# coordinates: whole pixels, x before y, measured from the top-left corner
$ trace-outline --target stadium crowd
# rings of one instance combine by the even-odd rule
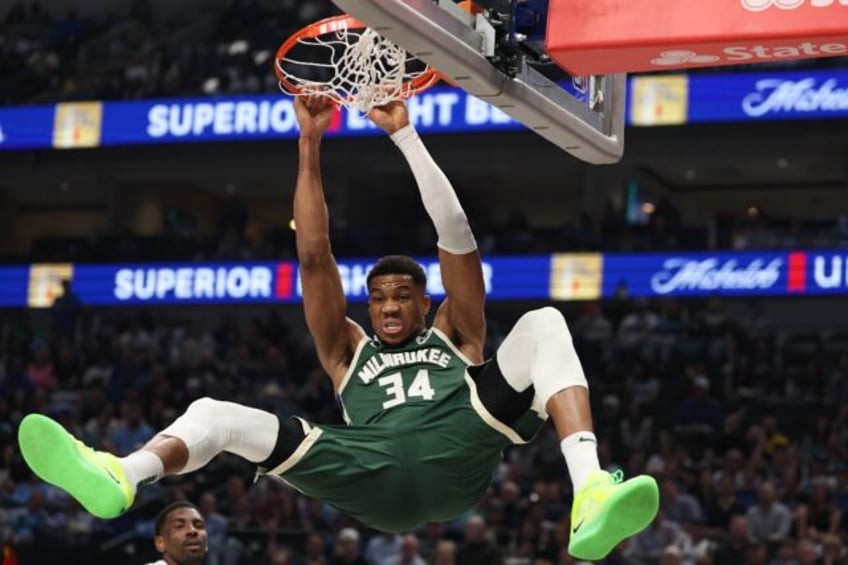
[[[17,2],[6,13],[0,33],[0,103],[6,105],[80,100],[110,100],[210,94],[272,92],[279,89],[271,69],[274,53],[287,35],[306,24],[339,12],[330,2],[284,0],[280,2],[261,2],[256,0],[204,3],[202,7],[177,11],[170,17],[160,16],[148,0],[116,3],[113,13],[96,15],[79,13],[71,5],[64,14],[52,13],[37,1]]]
[[[273,478],[254,481],[254,468],[233,456],[224,456],[199,473],[169,479],[143,490],[133,510],[117,521],[97,521],[57,490],[36,480],[24,465],[14,443],[16,424],[31,410],[51,414],[89,444],[124,455],[142,444],[198,397],[210,396],[258,406],[282,414],[299,414],[323,423],[342,421],[328,380],[318,365],[307,334],[284,323],[278,312],[244,322],[223,309],[214,323],[167,311],[95,310],[81,306],[70,294],[50,311],[50,323],[39,327],[30,311],[0,311],[0,422],[3,459],[0,468],[0,539],[20,563],[143,563],[152,550],[152,518],[170,499],[186,498],[200,505],[209,531],[209,564],[364,563],[555,564],[574,563],[566,554],[571,493],[554,431],[547,427],[531,445],[509,449],[489,491],[471,514],[445,524],[429,524],[403,536],[378,535]],[[614,302],[585,303],[569,314],[573,335],[590,379],[601,460],[605,468],[654,474],[662,483],[661,514],[650,528],[622,545],[604,564],[833,564],[846,562],[848,499],[848,334],[783,334],[759,304],[740,320],[730,317],[717,296],[704,304],[669,301],[657,303],[623,298]],[[493,350],[513,320],[492,319],[488,347]]]
[[[283,39],[305,25],[339,12],[331,2],[320,0],[234,0],[196,4],[169,14],[158,11],[151,0],[115,2],[111,11],[105,14],[80,13],[72,6],[47,9],[37,0],[12,2],[9,9],[0,11],[3,25],[0,30],[0,101],[3,105],[82,100],[111,100],[243,93],[276,92],[278,87],[271,68],[276,51]],[[818,66],[844,66],[846,57],[819,60]],[[791,61],[770,64],[782,67],[798,65]]]
[[[27,412],[50,413],[90,445],[125,455],[142,444],[198,397],[214,396],[327,423],[342,423],[338,406],[304,329],[287,324],[276,311],[249,321],[229,310],[199,312],[86,308],[68,295],[49,312],[47,324],[33,311],[0,309],[0,539],[3,565],[70,563],[143,563],[153,559],[153,517],[169,501],[185,497],[200,505],[209,535],[208,565],[402,563],[543,565],[574,563],[566,553],[571,493],[555,433],[547,427],[531,445],[509,449],[489,491],[472,513],[445,524],[429,524],[402,536],[377,534],[272,478],[254,479],[255,469],[235,457],[223,456],[200,472],[166,480],[142,491],[133,509],[117,521],[96,520],[60,492],[32,477],[15,446],[16,425]],[[848,561],[848,334],[823,328],[819,334],[788,332],[770,320],[767,308],[756,304],[745,317],[730,316],[717,296],[705,303],[633,300],[622,298],[568,308],[568,319],[590,381],[602,462],[606,468],[655,475],[662,485],[662,512],[649,529],[624,543],[604,564],[833,565]],[[0,33],[0,103],[7,105],[96,98],[103,100],[228,93],[270,92],[278,88],[268,69],[280,39],[295,28],[329,14],[330,2],[283,0],[271,4],[246,0],[168,21],[159,20],[145,0],[135,0],[128,14],[93,17],[70,11],[62,18],[44,11],[37,2],[17,3],[6,13]],[[143,239],[128,233],[74,241],[67,239],[35,242],[29,260],[101,261],[291,258],[293,234],[284,227],[249,236],[247,213],[236,198],[221,216],[216,237],[201,237],[188,211],[170,210],[161,236]],[[658,250],[707,248],[707,234],[684,228],[672,203],[660,203],[645,225],[628,224],[622,211],[610,206],[603,216],[546,231],[534,227],[519,213],[498,226],[470,213],[485,254],[540,253],[563,250]],[[848,219],[819,223],[784,223],[750,215],[729,220],[718,232],[716,249],[848,246]],[[381,241],[391,241],[394,251],[431,254],[433,237],[425,230],[404,228],[404,232],[364,235],[353,228],[332,234],[340,257],[382,254]],[[514,320],[491,318],[489,348],[492,352]]]
[[[626,212],[610,201],[598,217],[584,214],[576,221],[553,227],[534,226],[520,209],[514,209],[506,217],[494,219],[485,208],[468,204],[468,215],[478,237],[481,250],[485,255],[538,254],[568,251],[614,251],[627,252],[693,250],[751,250],[801,248],[813,249],[842,248],[848,246],[848,214],[838,215],[838,209],[820,219],[790,220],[770,217],[763,212],[717,218],[713,237],[706,227],[686,225],[671,197],[661,197],[652,212],[639,222],[628,221]],[[162,229],[157,235],[138,236],[125,229],[119,233],[93,233],[87,237],[50,236],[34,239],[26,257],[11,256],[0,257],[0,262],[10,263],[64,261],[93,262],[128,261],[272,260],[293,257],[294,232],[285,224],[261,227],[249,214],[249,203],[234,195],[222,203],[213,234],[203,234],[198,228],[198,218],[185,208],[168,206],[163,209]],[[413,224],[392,220],[393,210],[385,210],[360,221],[331,226],[335,252],[340,256],[359,257],[382,255],[403,248],[416,255],[432,254],[433,228],[429,221],[419,215]]]

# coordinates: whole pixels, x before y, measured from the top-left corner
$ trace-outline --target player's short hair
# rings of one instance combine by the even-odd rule
[[[397,274],[406,275],[410,275],[415,285],[426,289],[427,279],[426,275],[420,264],[410,257],[401,255],[390,255],[381,258],[372,268],[368,274],[366,282],[369,288],[372,280],[376,276]]]
[[[179,500],[169,504],[158,513],[155,520],[155,535],[161,536],[166,522],[170,514],[175,510],[182,508],[191,508],[199,512],[199,510],[197,506],[190,502],[185,500]]]

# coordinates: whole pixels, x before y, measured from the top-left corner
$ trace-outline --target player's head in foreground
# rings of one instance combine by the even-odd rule
[[[423,268],[412,258],[399,255],[391,255],[382,258],[376,263],[367,276],[369,296],[368,308],[370,319],[374,332],[381,341],[388,345],[402,345],[426,327],[426,317],[431,305],[430,297],[426,293],[427,279]]]

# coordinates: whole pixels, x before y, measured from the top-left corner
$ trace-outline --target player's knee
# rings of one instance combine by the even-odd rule
[[[565,323],[564,317],[559,310],[551,306],[547,306],[527,312],[527,315],[531,315],[541,323],[550,325],[560,323]]]
[[[224,403],[209,397],[203,397],[193,401],[186,410],[186,414],[191,416],[194,421],[201,420],[207,422],[214,422],[216,413],[220,411]]]
[[[190,472],[201,468],[224,448],[225,435],[218,423],[222,420],[220,409],[223,403],[213,399],[204,397],[193,401],[184,413],[169,426],[160,432],[162,435],[175,437],[183,441],[188,449],[188,459],[182,473]]]
[[[533,334],[538,335],[546,335],[566,336],[570,339],[570,333],[565,319],[562,313],[554,307],[548,306],[529,311],[522,316],[520,322],[530,327]]]

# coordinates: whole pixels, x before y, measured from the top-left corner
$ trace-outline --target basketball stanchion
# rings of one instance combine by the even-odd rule
[[[623,154],[626,80],[624,74],[558,78],[548,76],[547,71],[555,67],[548,58],[532,61],[523,48],[511,41],[519,36],[513,33],[506,19],[488,9],[485,1],[456,3],[452,0],[332,0],[338,7],[433,68],[446,80],[522,123],[530,130],[581,160],[596,164],[617,162]]]

